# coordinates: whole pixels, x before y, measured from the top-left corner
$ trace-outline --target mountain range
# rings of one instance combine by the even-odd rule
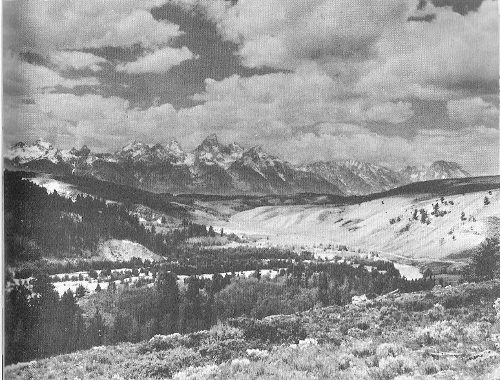
[[[363,195],[387,190],[409,183],[429,180],[466,177],[471,176],[455,162],[437,161],[427,167],[408,166],[399,170],[393,170],[379,165],[351,160],[342,161],[316,162],[299,167],[267,153],[260,147],[245,148],[235,143],[223,145],[213,133],[191,152],[184,151],[176,140],[163,144],[149,145],[135,140],[114,153],[95,153],[85,146],[79,149],[61,150],[40,139],[33,144],[17,143],[6,152],[4,159],[6,166],[54,174],[69,174],[95,178],[154,192],[224,194],[288,194],[304,192],[346,195]]]

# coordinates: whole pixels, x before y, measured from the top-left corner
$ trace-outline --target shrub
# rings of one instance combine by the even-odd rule
[[[451,341],[458,341],[464,334],[463,327],[459,325],[459,323],[455,321],[439,321],[427,327],[417,329],[416,338],[417,342],[424,344],[434,344],[443,343]]]
[[[141,366],[137,370],[138,373],[134,373],[130,378],[142,378],[146,377],[159,378],[169,378],[184,368],[194,366],[199,366],[203,364],[203,360],[199,354],[190,349],[177,348],[169,351],[164,355],[160,357],[152,357],[146,362],[142,361],[140,362]]]
[[[434,305],[433,301],[430,299],[423,299],[421,300],[414,300],[404,303],[403,307],[405,311],[420,312],[425,311],[431,309]]]
[[[367,341],[359,341],[355,343],[354,344],[352,350],[353,355],[361,358],[370,356],[374,354],[375,350],[373,344],[374,343],[371,340]]]
[[[172,378],[174,380],[204,380],[209,378],[218,374],[219,370],[218,366],[214,364],[209,364],[199,367],[195,367],[191,366],[175,374]]]
[[[242,329],[244,338],[250,340],[258,340],[271,343],[286,343],[297,342],[302,339],[306,338],[307,334],[301,324],[296,320],[282,320],[277,318],[269,320],[257,320],[245,318],[237,318],[228,321],[230,325]]]
[[[428,311],[427,314],[428,318],[432,321],[435,321],[443,319],[445,314],[445,310],[444,306],[438,303],[436,304],[435,304],[433,308]]]
[[[499,319],[500,321],[500,298],[497,298],[494,303],[494,305],[493,305],[495,310],[497,319]]]
[[[416,367],[416,363],[412,359],[405,356],[400,355],[395,357],[390,356],[385,358],[380,359],[378,369],[375,373],[375,377],[387,379],[391,379],[397,376],[405,374],[409,374],[413,372]]]
[[[209,331],[210,340],[216,341],[220,341],[230,339],[239,339],[243,337],[243,331],[239,328],[224,324],[218,324],[214,325]]]
[[[214,343],[210,343],[201,345],[198,352],[205,358],[209,358],[213,360],[218,363],[229,360],[233,358],[238,357],[244,354],[248,348],[248,344],[245,340],[241,339],[231,339],[227,340]]]
[[[156,335],[146,342],[141,346],[140,351],[142,353],[153,351],[161,351],[183,346],[187,346],[189,343],[189,337],[178,333],[167,335]]]
[[[472,341],[483,341],[491,335],[491,330],[492,326],[491,323],[485,322],[474,322],[466,326],[465,330],[465,334],[466,338]]]
[[[431,375],[435,374],[441,370],[435,360],[431,359],[426,359],[425,361],[420,364],[421,372],[426,375]]]
[[[393,343],[382,343],[377,347],[375,352],[376,356],[380,359],[385,358],[390,356],[394,357],[399,355],[403,353],[405,351],[404,347],[401,346]]]
[[[259,359],[267,358],[269,355],[269,351],[265,350],[255,349],[247,349],[246,352],[248,356],[252,358]]]

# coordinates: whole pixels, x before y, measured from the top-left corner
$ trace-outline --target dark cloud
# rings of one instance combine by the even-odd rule
[[[453,11],[462,15],[466,15],[468,13],[472,11],[477,11],[482,4],[483,0],[431,0],[430,2],[437,7],[451,7]],[[428,2],[427,0],[420,0],[418,8],[423,10]]]
[[[427,15],[417,16],[412,16],[408,17],[407,21],[412,22],[410,21],[421,22],[429,22],[433,21],[436,17],[436,15],[434,14],[425,14]]]

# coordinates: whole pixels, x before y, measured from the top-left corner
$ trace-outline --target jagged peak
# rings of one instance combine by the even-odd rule
[[[228,145],[228,147],[233,151],[238,151],[240,152],[244,151],[244,148],[239,144],[235,142],[233,142]]]
[[[151,145],[151,150],[165,150],[165,148],[161,143],[157,143],[152,146]]]
[[[76,149],[73,147],[70,151],[70,153],[76,156],[87,156],[89,155],[91,151],[88,147],[87,145],[83,145],[80,149]]]
[[[217,146],[220,145],[217,135],[215,133],[211,133],[213,134],[208,135],[201,143],[198,148],[209,147]]]
[[[461,165],[457,163],[452,161],[439,160],[434,162],[430,165],[431,168],[436,167],[442,167],[458,169],[462,170],[462,169]]]
[[[253,146],[248,149],[247,152],[264,153],[265,153],[261,145],[255,145],[257,146]]]
[[[16,144],[11,145],[10,149],[21,148],[22,148],[26,147],[26,143],[19,141],[21,142],[14,143]]]
[[[34,145],[35,145],[48,150],[53,148],[51,143],[47,141],[42,138],[38,138],[40,139],[37,139]]]
[[[248,157],[255,161],[257,160],[274,161],[282,161],[282,160],[274,156],[269,154],[265,151],[264,150],[261,145],[257,145],[248,149],[244,152],[242,156],[243,158]]]
[[[181,144],[176,140],[174,139],[170,141],[169,141],[166,147],[171,150],[178,150],[183,151]]]
[[[134,140],[122,147],[121,151],[128,151],[137,149],[145,147],[149,147],[148,145],[140,141]]]
[[[263,150],[262,146],[258,145],[257,146],[253,146],[248,149],[244,152],[243,151],[243,156],[246,157],[261,158],[265,158],[268,156],[266,152]]]

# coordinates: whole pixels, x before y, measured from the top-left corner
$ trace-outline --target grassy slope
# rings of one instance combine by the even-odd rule
[[[297,345],[293,341],[296,336],[283,334],[280,341],[270,342],[262,339],[262,334],[249,335],[249,329],[219,326],[208,332],[157,339],[153,342],[102,347],[27,363],[7,366],[6,377],[10,379],[26,379],[30,378],[49,379],[79,378],[92,379],[152,379],[170,377],[181,379],[373,379],[411,378],[474,379],[500,377],[500,354],[495,346],[496,334],[500,332],[500,323],[493,305],[494,300],[500,296],[500,280],[486,283],[463,285],[454,288],[436,289],[431,292],[390,296],[379,298],[369,305],[350,305],[344,308],[328,307],[294,315],[269,317],[265,320],[274,327],[296,322],[304,328],[307,338]],[[259,349],[249,353],[247,349]]]
[[[298,205],[261,207],[239,213],[233,216],[227,226],[226,230],[245,231],[267,235],[276,243],[293,244],[340,243],[348,246],[397,254],[409,257],[423,257],[433,259],[439,259],[475,247],[494,231],[500,220],[500,190],[492,190],[491,195],[486,191],[444,196],[446,202],[453,201],[453,205],[440,203],[440,196],[421,195],[415,196],[395,196],[365,202],[358,205]],[[413,219],[413,210],[424,208],[429,215],[430,224],[425,224]],[[432,214],[432,204],[439,202],[441,211],[446,211],[447,215],[436,217]],[[491,203],[485,206],[483,202],[486,195]],[[396,223],[390,224],[390,219],[399,219]],[[460,220],[463,211],[467,220]]]

